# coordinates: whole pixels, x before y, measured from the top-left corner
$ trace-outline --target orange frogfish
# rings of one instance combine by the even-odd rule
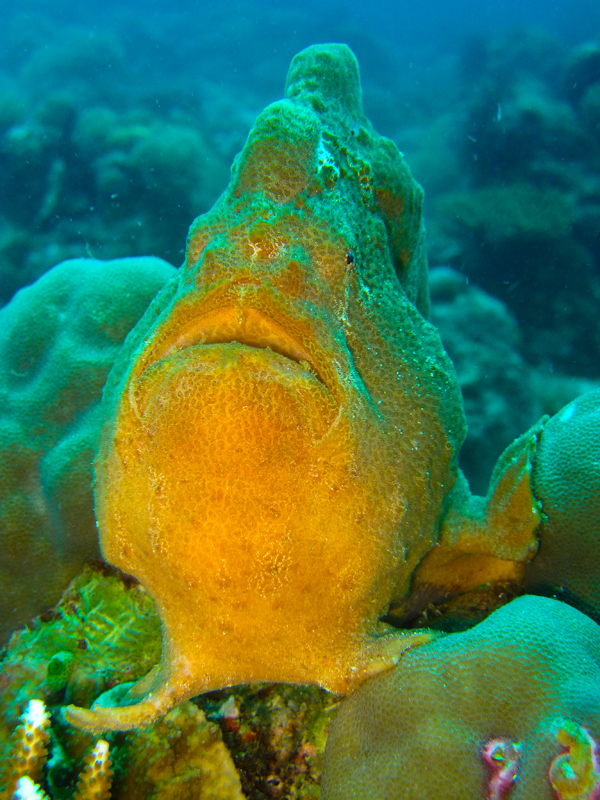
[[[421,191],[393,142],[378,135],[363,113],[358,64],[348,46],[337,44],[310,47],[292,59],[283,99],[262,111],[233,166],[230,184],[215,206],[191,225],[184,266],[154,300],[125,343],[104,390],[105,423],[95,463],[95,500],[102,552],[106,560],[139,579],[155,601],[163,629],[162,663],[130,690],[119,707],[66,708],[67,719],[85,730],[127,729],[148,723],[186,698],[229,685],[259,681],[313,683],[342,694],[395,663],[405,649],[432,639],[432,632],[394,630],[379,619],[407,594],[412,573],[437,540],[439,521],[457,474],[457,454],[465,433],[462,402],[454,370],[427,315],[428,297]]]

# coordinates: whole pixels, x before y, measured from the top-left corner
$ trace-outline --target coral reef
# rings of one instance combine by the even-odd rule
[[[165,262],[151,257],[111,261],[77,260],[64,262],[15,297],[10,305],[0,310],[0,607],[0,642],[17,626],[54,604],[70,580],[80,571],[85,560],[99,555],[92,497],[92,459],[100,427],[99,402],[106,376],[128,331],[141,316],[150,300],[175,270]]]
[[[31,57],[14,78],[11,88],[0,101],[0,303],[6,303],[17,289],[30,283],[57,262],[67,258],[92,256],[106,259],[152,253],[178,265],[181,261],[183,242],[190,219],[209,206],[227,176],[227,164],[202,122],[202,110],[192,103],[180,104],[174,96],[150,103],[144,95],[141,83],[131,77],[131,66],[122,37],[106,31],[93,34],[86,30],[68,27],[60,32],[52,31],[42,47],[31,46]]]
[[[598,236],[600,139],[596,122],[600,82],[597,73],[599,46],[591,43],[568,54],[554,41],[523,32],[518,39],[501,36],[470,49],[470,67],[462,73],[464,92],[456,108],[432,123],[432,137],[441,123],[449,142],[445,185],[432,181],[429,196],[428,226],[431,262],[455,267],[508,306],[523,330],[522,351],[529,363],[569,374],[597,378],[600,340],[594,312],[600,297],[600,240]],[[428,153],[421,153],[424,174],[428,175]]]
[[[430,269],[431,320],[438,328],[444,345],[456,369],[462,393],[468,425],[468,433],[459,455],[459,463],[474,493],[485,495],[497,455],[524,430],[531,426],[544,414],[554,415],[575,398],[598,387],[598,381],[533,368],[521,355],[521,333],[514,317],[502,301],[488,294],[468,280],[464,274],[447,267],[434,267]]]
[[[61,264],[6,306],[2,350],[6,415],[0,535],[7,630],[48,603],[94,551],[90,461],[96,447],[96,505],[104,556],[143,581],[88,567],[54,610],[11,637],[0,668],[0,742],[5,752],[18,715],[32,698],[44,698],[54,715],[44,789],[24,780],[22,791],[67,800],[91,737],[63,721],[94,731],[150,726],[148,730],[109,734],[116,799],[319,797],[320,753],[333,710],[325,692],[313,686],[222,687],[263,680],[314,683],[343,693],[363,684],[347,702],[332,736],[324,786],[327,797],[484,796],[491,798],[596,798],[600,792],[598,736],[600,638],[593,620],[554,600],[526,597],[494,610],[525,590],[561,595],[591,615],[599,615],[597,540],[598,393],[580,398],[549,420],[544,418],[506,448],[495,466],[486,497],[473,496],[456,462],[465,427],[456,376],[429,321],[420,190],[393,144],[377,135],[363,114],[356,61],[344,45],[309,47],[292,61],[284,99],[262,112],[233,168],[230,186],[214,208],[191,226],[184,268],[161,288],[174,269],[155,259]],[[512,68],[494,128],[468,144],[461,158],[478,157],[465,184],[436,203],[437,227],[463,256],[475,240],[491,255],[550,247],[554,258],[570,257],[578,282],[575,304],[566,303],[564,356],[586,332],[578,317],[594,299],[594,241],[582,212],[580,144],[592,141],[596,63],[592,47],[572,60],[583,87],[560,101]],[[118,205],[141,174],[150,215],[160,215],[162,185],[200,202],[202,172],[181,167],[197,161],[206,141],[183,124],[93,107],[84,115],[60,104],[48,109],[88,154]],[[460,380],[482,389],[495,359],[510,361],[510,384],[501,388],[534,414],[544,373],[529,374],[517,351],[517,328],[503,306],[446,271],[433,275],[440,328],[472,313],[472,330],[490,318],[508,339],[503,349],[487,335],[472,360],[465,349]],[[56,213],[69,163],[31,159],[48,186],[34,197],[41,226]],[[466,121],[477,126],[490,111],[483,86]],[[575,173],[557,169],[564,148],[574,154]],[[349,747],[362,772],[358,779],[343,766]],[[594,338],[579,363],[591,373]],[[545,288],[529,305],[543,307]],[[543,368],[552,350],[535,354]],[[469,337],[453,339],[458,354]],[[506,400],[495,419],[512,412]],[[563,314],[564,297],[549,312]],[[584,107],[590,127],[579,130]],[[514,435],[506,424],[497,441]],[[175,209],[164,228],[177,226]],[[153,292],[159,293],[135,326]]]
[[[519,331],[516,322],[504,304],[467,281],[461,273],[447,268],[438,267],[430,270],[431,320],[438,327],[444,345],[456,368],[465,406],[465,412],[468,422],[468,434],[460,453],[459,462],[469,480],[472,490],[478,494],[485,494],[497,455],[546,411],[536,394],[531,379],[531,370],[519,353]]]
[[[427,797],[463,800],[487,796],[491,799],[547,800],[596,797],[599,782],[597,751],[600,734],[600,628],[586,616],[558,601],[527,596],[512,601],[466,633],[450,634],[406,653],[396,668],[364,684],[341,705],[326,747],[322,787],[322,800],[404,800]]]

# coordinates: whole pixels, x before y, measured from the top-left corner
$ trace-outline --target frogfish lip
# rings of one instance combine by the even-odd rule
[[[155,363],[189,348],[201,345],[230,344],[235,343],[258,349],[268,349],[296,363],[311,374],[330,392],[334,389],[335,373],[331,360],[326,357],[322,348],[311,339],[310,344],[303,343],[307,338],[305,331],[297,333],[292,329],[300,326],[291,320],[285,325],[261,310],[250,307],[233,306],[210,311],[198,317],[166,338],[153,353],[152,362]]]

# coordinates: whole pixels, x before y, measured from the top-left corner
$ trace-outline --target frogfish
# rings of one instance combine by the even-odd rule
[[[103,397],[104,424],[95,461],[95,504],[102,554],[107,561],[138,579],[155,601],[163,632],[162,661],[113,707],[66,708],[66,719],[86,730],[127,729],[147,724],[184,699],[230,685],[261,681],[313,684],[345,694],[369,677],[392,667],[406,649],[429,641],[435,634],[426,630],[397,630],[380,619],[407,595],[414,570],[440,537],[440,522],[458,474],[457,455],[466,430],[457,378],[436,329],[428,322],[428,292],[421,189],[394,143],[378,134],[364,115],[357,60],[346,45],[311,46],[292,59],[283,98],[261,112],[232,168],[230,184],[211,210],[192,222],[183,266],[158,294],[127,339],[108,378]]]

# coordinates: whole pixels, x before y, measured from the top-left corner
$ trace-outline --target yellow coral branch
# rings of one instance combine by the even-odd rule
[[[85,759],[84,768],[79,779],[73,800],[106,800],[110,799],[112,778],[111,761],[109,757],[109,746],[107,741],[100,739]]]
[[[28,777],[32,782],[40,782],[42,773],[42,769],[46,761],[49,736],[48,728],[50,723],[50,716],[46,710],[43,702],[39,700],[30,700],[13,735],[14,743],[12,751],[12,761],[8,784],[4,792],[0,796],[1,800],[9,800],[15,796],[19,780],[24,777]]]
[[[42,778],[42,770],[46,762],[49,737],[50,716],[41,700],[30,700],[13,735],[12,761],[8,784],[0,794],[0,800],[51,800],[39,784]],[[84,765],[79,778],[73,800],[109,800],[111,793],[112,773],[108,742],[99,739],[84,760]]]

